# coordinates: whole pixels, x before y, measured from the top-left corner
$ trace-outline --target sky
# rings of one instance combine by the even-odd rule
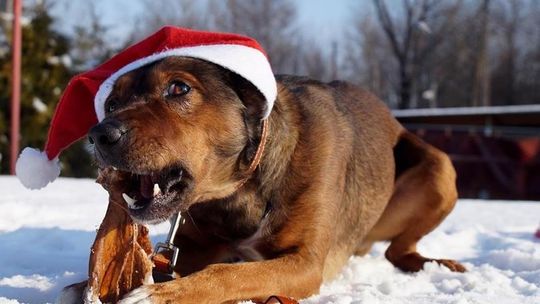
[[[369,6],[369,0],[295,0],[298,10],[299,28],[318,43],[330,45],[334,39],[346,32],[348,24],[352,18],[351,9],[359,5]],[[95,6],[98,14],[105,25],[109,27],[108,39],[113,43],[121,43],[123,38],[131,32],[131,28],[143,11],[142,1],[132,0],[94,0]],[[77,24],[89,22],[88,12],[89,8],[87,0],[58,0],[53,9],[53,13],[59,20],[57,27],[62,31],[70,33]],[[156,0],[157,5],[160,0]]]

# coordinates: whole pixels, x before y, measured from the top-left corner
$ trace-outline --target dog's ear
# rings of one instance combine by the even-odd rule
[[[248,141],[243,154],[244,163],[249,165],[256,151],[261,139],[262,125],[262,120],[267,110],[268,106],[264,96],[252,83],[235,73],[230,72],[229,85],[233,89],[244,105],[244,121],[248,137]]]
[[[230,81],[229,79],[230,86],[240,98],[245,107],[245,113],[248,119],[257,121],[261,121],[264,116],[266,112],[268,106],[262,93],[250,82],[244,78],[235,73],[231,72],[230,75]]]

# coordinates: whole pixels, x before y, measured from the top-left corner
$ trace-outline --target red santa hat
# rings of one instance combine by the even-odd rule
[[[49,129],[47,141],[44,152],[28,147],[21,152],[16,165],[16,174],[24,186],[31,189],[40,189],[56,179],[61,174],[58,157],[60,152],[76,141],[85,136],[90,128],[105,117],[104,104],[113,87],[116,80],[123,75],[138,68],[170,56],[182,56],[202,59],[221,66],[241,76],[252,83],[266,99],[265,119],[269,115],[277,94],[276,82],[267,57],[263,49],[254,39],[234,34],[198,31],[167,26],[138,43],[126,49],[95,69],[76,76],[70,80],[58,104]]]

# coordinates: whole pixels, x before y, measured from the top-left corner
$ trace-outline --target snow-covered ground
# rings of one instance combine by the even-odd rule
[[[540,303],[540,241],[532,236],[540,221],[540,203],[461,200],[455,210],[441,226],[421,241],[419,251],[427,256],[457,259],[463,262],[469,270],[466,274],[452,273],[436,264],[428,264],[422,272],[411,274],[400,272],[384,259],[383,253],[387,244],[377,244],[369,255],[364,257],[353,257],[336,280],[325,284],[321,289],[321,294],[302,301],[306,304],[323,303],[347,304],[357,303],[512,303],[527,304]],[[106,208],[107,198],[105,191],[91,180],[60,179],[41,191],[30,191],[25,189],[12,177],[0,176],[0,303],[40,303],[53,302],[63,286],[83,280],[86,275],[89,249]],[[162,225],[152,229],[153,239],[161,239],[169,227]]]

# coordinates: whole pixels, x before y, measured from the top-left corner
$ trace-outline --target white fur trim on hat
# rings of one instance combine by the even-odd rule
[[[45,152],[42,152],[37,149],[26,147],[21,153],[16,163],[16,175],[25,187],[31,189],[39,189],[44,187],[49,183],[55,180],[60,175],[60,167],[58,158],[51,160],[49,160]]]
[[[261,51],[247,46],[234,44],[217,44],[215,45],[205,45],[190,47],[183,47],[168,50],[138,59],[123,67],[108,78],[101,84],[95,97],[94,104],[98,121],[102,121],[105,117],[104,104],[112,89],[116,80],[125,74],[146,65],[167,57],[174,56],[178,56],[191,57],[205,60],[221,66],[230,70],[236,73],[252,83],[264,96],[267,102],[267,106],[264,118],[268,117],[272,108],[277,95],[277,85],[270,65],[267,58]]]

